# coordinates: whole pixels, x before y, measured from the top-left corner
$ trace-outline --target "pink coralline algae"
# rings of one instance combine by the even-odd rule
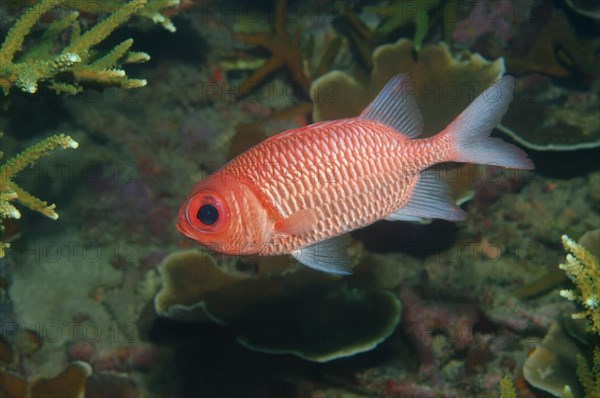
[[[420,360],[420,374],[426,377],[437,378],[433,345],[436,332],[445,335],[447,340],[451,342],[456,351],[465,350],[473,341],[473,327],[477,322],[479,317],[476,307],[470,304],[446,303],[427,301],[419,297],[409,288],[402,288],[397,294],[403,304],[402,326],[405,333],[416,349]]]
[[[85,209],[88,228],[100,229],[107,233],[111,230],[114,235],[120,227],[130,239],[134,239],[138,242],[157,241],[166,241],[172,237],[165,225],[174,225],[174,213],[172,207],[163,193],[155,193],[142,177],[132,177],[128,180],[120,181],[110,178],[106,178],[90,184],[91,191],[99,201],[91,203],[96,207],[90,206]],[[104,209],[100,213],[96,210],[99,206]]]
[[[488,0],[478,0],[467,18],[459,21],[456,25],[453,34],[453,38],[456,42],[471,45],[480,37],[486,34],[490,34],[499,40],[505,43],[512,38],[518,23],[526,21],[529,14],[530,1],[527,5],[515,5],[513,1],[509,0],[490,1]]]
[[[78,342],[70,346],[68,353],[71,360],[77,360],[84,361],[92,365],[95,371],[114,371],[118,372],[139,371],[147,371],[157,366],[161,360],[161,355],[159,349],[154,345],[147,343],[142,343],[126,346],[99,347],[86,342]]]

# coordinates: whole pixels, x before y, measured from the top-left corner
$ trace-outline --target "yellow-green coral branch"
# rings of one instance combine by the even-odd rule
[[[172,32],[177,31],[171,20],[161,13],[163,9],[175,7],[180,4],[180,0],[147,0],[146,5],[136,14],[142,17],[150,19],[155,23],[160,24],[166,29]],[[82,12],[95,14],[103,12],[111,13],[128,0],[95,1],[97,2],[77,0],[65,0],[61,6],[62,8],[76,8]]]
[[[562,242],[567,252],[566,261],[564,264],[560,264],[559,267],[566,272],[568,276],[573,282],[577,286],[577,290],[563,290],[559,293],[564,297],[572,301],[577,301],[584,307],[584,312],[573,314],[573,318],[583,318],[587,317],[590,321],[590,329],[600,336],[600,265],[597,258],[581,245],[578,244],[565,235],[562,235]]]
[[[578,362],[577,373],[584,391],[584,397],[600,397],[600,347],[595,347],[593,353],[591,368],[583,356],[578,356]]]
[[[123,61],[121,62],[130,64],[131,63],[141,63],[146,62],[150,59],[150,55],[144,52],[133,52],[129,51]]]
[[[144,79],[134,79],[128,78],[123,70],[114,69],[104,70],[97,70],[90,68],[82,68],[74,71],[74,75],[78,80],[85,81],[93,81],[101,84],[110,85],[117,85],[123,88],[137,88],[145,86],[148,82]]]
[[[25,37],[41,16],[54,7],[60,4],[64,0],[43,0],[26,10],[22,18],[19,18],[9,31],[0,49],[0,65],[12,62],[15,55],[20,50]]]
[[[78,41],[81,35],[81,26],[79,22],[80,21],[75,21],[72,26],[71,35],[71,42]]]
[[[107,69],[118,62],[127,52],[133,44],[133,39],[128,39],[117,45],[112,51],[111,51],[103,57],[100,58],[90,64],[90,67],[98,69]]]
[[[57,20],[52,22],[44,32],[39,40],[36,40],[36,44],[25,53],[18,61],[22,63],[26,61],[37,59],[46,59],[51,57],[53,47],[54,47],[56,39],[60,34],[60,33],[76,23],[78,27],[77,19],[80,12],[74,11],[67,14],[67,15]]]
[[[125,23],[132,15],[146,4],[146,0],[132,0],[131,2],[125,3],[111,14],[110,16],[101,21],[92,28],[86,32],[65,48],[64,52],[71,52],[79,54],[86,52],[93,46],[104,40],[107,36],[119,26]]]
[[[516,398],[516,393],[513,382],[512,381],[508,376],[505,376],[501,379],[500,384],[500,398]]]
[[[4,188],[6,184],[11,181],[16,174],[28,166],[36,162],[37,160],[48,152],[59,147],[64,148],[78,148],[78,143],[68,136],[63,134],[59,135],[51,136],[28,148],[5,163],[0,166],[0,187]]]
[[[575,242],[564,234],[561,238],[564,247],[567,252],[566,262],[559,265],[575,285],[577,289],[561,290],[560,295],[570,300],[579,302],[585,311],[571,315],[574,318],[588,318],[588,329],[600,336],[600,264],[597,258],[593,255],[582,245]],[[577,373],[586,397],[600,397],[600,348],[596,345],[593,350],[591,367],[582,355],[577,355]],[[573,393],[565,388],[563,398],[573,398]]]
[[[25,92],[36,93],[41,82],[57,92],[64,92],[72,94],[81,92],[80,81],[90,81],[103,85],[110,85],[126,88],[143,87],[147,82],[143,79],[130,79],[121,68],[122,64],[147,61],[150,57],[142,52],[130,52],[132,40],[128,39],[106,54],[100,54],[92,48],[103,41],[114,30],[135,15],[151,18],[169,28],[170,22],[159,12],[163,9],[178,4],[178,0],[118,0],[94,3],[93,12],[112,12],[106,17],[86,31],[82,33],[77,11],[73,11],[51,23],[45,30],[40,38],[28,44],[28,48],[22,49],[24,40],[40,17],[57,5],[63,8],[88,9],[92,3],[70,0],[41,0],[25,11],[9,31],[0,49],[0,87],[7,96],[14,85]],[[61,33],[65,31],[71,27],[71,36],[69,44],[61,50],[55,50],[56,45],[61,42]],[[22,51],[21,56],[15,56]]]
[[[0,193],[0,218],[8,218],[19,219],[21,215],[19,211],[15,207],[10,204],[10,201],[17,199],[17,194],[13,191],[8,191],[6,192]]]
[[[80,87],[69,83],[57,82],[54,81],[49,84],[49,88],[54,90],[57,94],[64,93],[71,94],[69,95],[74,95],[84,90]]]
[[[148,3],[144,8],[140,14],[150,19],[154,22],[162,25],[166,29],[171,32],[175,32],[176,29],[171,20],[160,13],[162,9],[175,6],[179,4],[179,0],[156,0]]]
[[[38,81],[48,79],[58,74],[69,70],[76,64],[81,62],[81,58],[75,53],[65,52],[47,61],[43,60],[38,60],[25,64],[21,64],[14,69],[17,71],[17,77],[15,81],[15,85],[25,92],[34,93],[38,90]]]
[[[2,242],[0,242],[0,258],[4,257],[5,255],[5,249],[10,248],[10,243]]]
[[[57,219],[58,215],[55,211],[55,204],[49,205],[46,202],[35,197],[24,190],[12,181],[17,173],[36,161],[41,157],[50,151],[57,148],[77,148],[79,144],[68,136],[62,134],[49,137],[30,147],[0,166],[0,233],[3,232],[2,220],[5,218],[11,218],[18,219],[21,215],[19,211],[12,205],[11,201],[16,201],[29,208],[53,219]],[[5,255],[5,249],[9,247],[8,243],[0,241],[0,258]],[[0,151],[0,158],[2,154]]]
[[[16,200],[23,205],[48,217],[55,220],[59,217],[55,211],[56,205],[54,204],[50,205],[46,202],[35,197],[24,190],[15,184],[11,182],[8,185],[9,189],[16,193]]]

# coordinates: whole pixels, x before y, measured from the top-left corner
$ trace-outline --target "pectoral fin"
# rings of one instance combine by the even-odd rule
[[[315,211],[312,209],[301,209],[288,217],[275,223],[275,231],[292,235],[302,235],[313,231],[317,223],[317,217]]]

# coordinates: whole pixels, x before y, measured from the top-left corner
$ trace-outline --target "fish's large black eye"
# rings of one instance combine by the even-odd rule
[[[206,225],[210,225],[214,223],[218,220],[219,213],[216,207],[210,204],[205,204],[199,208],[197,213],[197,217],[202,223]]]

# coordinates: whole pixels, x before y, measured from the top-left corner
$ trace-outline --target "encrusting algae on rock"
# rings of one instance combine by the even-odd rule
[[[87,363],[80,361],[76,361],[70,364],[57,375],[53,377],[49,378],[42,376],[35,376],[28,379],[27,380],[11,372],[0,369],[0,397],[5,398],[32,398],[55,397],[59,396],[65,398],[77,398],[86,396],[86,383],[92,374],[92,367]]]
[[[8,218],[19,219],[21,215],[17,208],[13,206],[11,202],[15,200],[21,204],[46,216],[55,220],[58,218],[54,204],[50,205],[46,202],[37,198],[24,190],[12,181],[17,173],[34,163],[45,154],[57,148],[78,148],[78,143],[68,136],[63,134],[49,137],[26,149],[0,166],[0,234],[3,230],[1,223],[2,219]],[[5,256],[4,249],[10,246],[6,243],[0,241],[0,258]],[[0,152],[0,158],[4,155]]]

